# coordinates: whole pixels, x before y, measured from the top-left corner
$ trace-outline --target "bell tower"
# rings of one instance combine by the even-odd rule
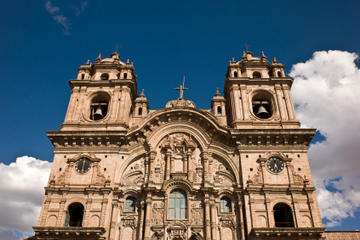
[[[300,124],[296,119],[294,106],[290,93],[290,89],[294,79],[286,76],[284,70],[284,65],[279,63],[275,59],[270,63],[263,52],[260,57],[255,57],[252,52],[245,51],[240,61],[231,60],[227,69],[224,91],[227,107],[227,121],[236,142],[242,180],[242,200],[244,215],[244,227],[247,233],[248,239],[320,239],[323,232],[322,224],[307,156],[307,149],[312,138],[315,133],[315,129],[308,129],[300,128]]]
[[[275,58],[270,64],[262,51],[261,57],[254,57],[252,52],[247,51],[243,53],[242,59],[239,61],[231,60],[227,70],[224,91],[228,109],[228,124],[234,128],[251,128],[255,126],[262,128],[274,127],[275,128],[295,128],[300,126],[295,116],[295,112],[290,93],[290,89],[293,81],[293,79],[285,76],[284,71],[284,65],[278,63]]]
[[[115,129],[128,128],[134,102],[137,95],[137,86],[136,77],[133,64],[128,61],[122,62],[118,53],[114,51],[109,58],[102,58],[101,53],[93,64],[89,61],[78,68],[78,72],[77,79],[69,81],[72,91],[65,120],[62,126],[61,130],[86,130],[93,129],[95,125],[97,130],[106,129]]]

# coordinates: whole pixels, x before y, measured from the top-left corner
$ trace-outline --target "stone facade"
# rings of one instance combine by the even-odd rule
[[[163,109],[151,110],[143,90],[139,96],[133,63],[121,62],[119,54],[115,52],[108,58],[97,57],[96,61],[79,67],[77,79],[69,81],[72,92],[65,119],[60,130],[46,132],[54,147],[54,158],[38,224],[34,229],[36,239],[64,239],[151,240],[210,239],[214,240],[257,239],[320,239],[324,233],[307,156],[308,146],[316,130],[301,128],[296,118],[290,91],[293,79],[284,75],[284,66],[275,60],[270,63],[262,52],[261,57],[254,57],[251,52],[244,52],[241,61],[231,60],[227,70],[223,96],[217,91],[211,102],[211,109],[198,109],[192,101],[183,98],[184,85],[179,87],[180,97],[167,103]]]

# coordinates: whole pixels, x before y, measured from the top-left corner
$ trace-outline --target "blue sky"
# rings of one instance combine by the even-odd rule
[[[34,1],[18,0],[20,1],[2,1],[0,9],[0,50],[1,88],[0,97],[3,116],[0,120],[2,135],[0,142],[2,153],[1,162],[8,164],[15,161],[17,157],[27,155],[43,160],[52,161],[51,145],[44,131],[58,129],[64,118],[70,93],[68,80],[76,77],[77,67],[84,63],[89,59],[93,61],[100,52],[105,57],[115,50],[116,45],[120,46],[118,51],[122,60],[129,59],[134,62],[137,75],[139,91],[143,88],[152,108],[162,108],[168,100],[176,98],[178,93],[172,89],[181,83],[182,76],[186,75],[186,87],[190,88],[185,94],[186,98],[193,100],[198,108],[208,108],[217,86],[222,90],[227,64],[232,57],[240,59],[246,43],[257,56],[263,50],[270,60],[274,57],[286,65],[287,74],[295,63],[308,61],[316,51],[339,50],[354,53],[360,53],[360,1],[175,1],[136,1],[70,0]],[[357,209],[354,217],[345,218],[335,229],[359,229],[360,215]]]

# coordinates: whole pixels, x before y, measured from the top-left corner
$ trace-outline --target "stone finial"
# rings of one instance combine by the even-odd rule
[[[235,63],[235,58],[233,57],[231,61],[231,63]]]
[[[97,58],[96,57],[96,62],[100,62],[102,58],[102,56],[100,52]]]
[[[126,64],[129,64],[130,62],[130,60],[128,58],[126,61]]]
[[[145,97],[144,90],[143,88],[140,94],[140,97]]]
[[[216,91],[216,95],[214,96],[221,96],[219,90],[219,88],[217,88]]]
[[[261,53],[261,59],[266,59],[266,57],[263,51]]]
[[[274,63],[278,63],[277,59],[276,58],[275,56],[272,61],[273,65]]]
[[[90,60],[87,60],[86,65],[91,65],[91,64]]]
[[[245,59],[247,58],[247,55],[245,51],[243,51],[243,55],[242,58]]]

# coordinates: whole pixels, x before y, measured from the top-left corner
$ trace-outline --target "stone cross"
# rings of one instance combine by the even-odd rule
[[[181,85],[177,88],[175,88],[175,90],[179,90],[180,92],[180,94],[179,99],[183,99],[183,92],[184,90],[188,90],[188,88],[185,88],[184,85],[185,80],[185,76],[184,76],[182,85]]]

